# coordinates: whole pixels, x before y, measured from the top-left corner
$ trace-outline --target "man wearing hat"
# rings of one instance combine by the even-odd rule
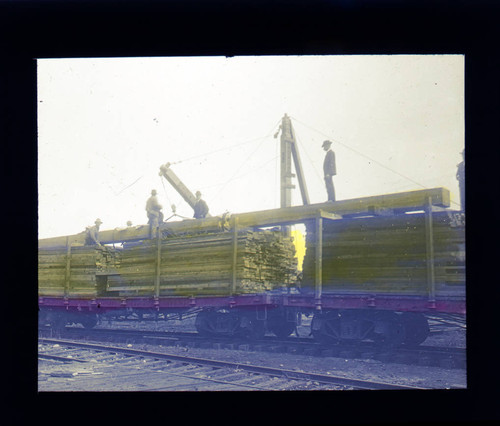
[[[157,192],[154,188],[151,192],[151,196],[147,200],[145,208],[147,212],[148,222],[151,228],[155,228],[159,226],[159,224],[163,222],[163,214],[161,211],[162,207],[157,198]]]
[[[101,246],[101,244],[99,241],[98,236],[100,224],[102,224],[102,222],[99,218],[95,220],[95,225],[90,227],[87,227],[87,233],[86,238],[85,245],[94,245]]]
[[[336,175],[335,154],[331,148],[332,142],[328,140],[325,140],[322,145],[322,148],[326,151],[326,155],[324,161],[323,167],[324,171],[324,178],[328,196],[328,201],[335,201],[335,192],[332,177]]]
[[[193,217],[197,219],[204,218],[205,218],[208,213],[209,209],[207,203],[203,200],[201,198],[201,192],[197,191],[195,195],[196,195],[196,202],[193,208],[194,210],[194,215]]]

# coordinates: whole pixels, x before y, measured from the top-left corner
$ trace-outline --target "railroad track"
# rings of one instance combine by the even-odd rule
[[[407,389],[425,389],[419,387],[353,379],[343,377],[223,361],[155,352],[91,343],[76,342],[59,339],[49,339],[41,338],[39,342],[39,360],[59,364],[55,371],[45,367],[38,368],[41,390],[55,390],[61,382],[50,385],[42,384],[52,377],[72,380],[71,390],[140,390],[144,391],[207,390],[331,390],[388,389],[398,390]],[[61,370],[60,364],[79,364],[77,368],[71,367]],[[82,369],[83,364],[87,369]]]
[[[54,333],[48,329],[39,329],[40,337],[68,337],[80,339],[86,339],[109,342],[144,343],[156,345],[194,347],[209,349],[222,349],[284,353],[324,357],[338,357],[346,359],[372,359],[390,363],[466,369],[466,351],[462,348],[458,348],[427,346],[388,348],[379,347],[369,342],[358,344],[327,345],[318,343],[309,338],[290,337],[285,339],[267,336],[263,339],[251,341],[232,338],[207,338],[193,332],[175,332],[119,329],[94,329],[90,330],[76,327],[66,327],[62,332]]]

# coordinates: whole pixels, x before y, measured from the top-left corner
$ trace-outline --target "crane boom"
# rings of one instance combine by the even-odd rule
[[[173,171],[170,167],[170,163],[166,163],[160,167],[160,171],[159,175],[165,178],[192,208],[194,209],[197,201],[195,196],[180,179]],[[207,213],[206,217],[210,217],[211,215]]]
[[[186,186],[170,168],[170,163],[166,163],[160,167],[160,171],[159,175],[165,178],[192,208],[194,208],[196,201],[196,197]]]

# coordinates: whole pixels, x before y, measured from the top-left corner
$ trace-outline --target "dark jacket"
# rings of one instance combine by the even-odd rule
[[[324,171],[324,175],[330,175],[332,176],[336,175],[336,171],[335,156],[334,152],[331,149],[327,151],[324,161],[323,167]]]
[[[465,180],[465,163],[463,160],[462,162],[458,164],[458,166],[456,175],[457,181],[458,179],[460,184],[461,183]]]
[[[208,206],[204,200],[200,199],[196,203],[194,207],[194,215],[193,217],[198,219],[201,218],[205,218],[209,210]]]

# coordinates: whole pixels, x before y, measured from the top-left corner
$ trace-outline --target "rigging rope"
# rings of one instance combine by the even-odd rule
[[[313,161],[309,155],[308,151],[307,151],[302,143],[298,137],[296,135],[296,139],[301,147],[303,152],[305,152],[308,159],[316,175],[321,183],[325,182],[318,172],[317,168],[315,166]]]
[[[265,139],[261,141],[261,142],[256,148],[250,155],[246,157],[242,164],[238,167],[235,173],[227,180],[219,191],[213,196],[211,200],[212,200],[217,197],[230,182],[233,181],[236,175],[241,169],[255,153],[261,146],[265,140]]]
[[[264,163],[260,166],[256,168],[242,174],[238,176],[234,177],[229,181],[221,182],[216,184],[200,187],[200,191],[205,189],[217,187],[222,185],[226,185],[228,183],[242,178],[263,168],[271,162],[276,160],[280,156],[278,155],[277,155]]]
[[[253,138],[249,140],[217,149],[212,151],[183,159],[174,162],[170,162],[171,165],[179,164],[185,162],[202,157],[210,155],[226,150],[231,149],[250,143],[264,139],[269,137],[269,136],[281,121],[282,120],[278,120],[273,126],[270,132],[264,136]]]
[[[306,124],[294,117],[290,117],[295,121],[312,130],[322,135],[328,139],[331,140],[365,158],[392,172],[409,181],[423,188],[424,189],[428,189],[428,187],[401,173],[364,154],[353,148],[341,142],[334,138],[332,138],[328,135],[319,130],[312,127]],[[460,207],[460,204],[454,201],[450,202]],[[309,156],[307,152],[301,144],[301,145],[309,158]],[[316,169],[317,168],[313,167],[317,175],[318,174]]]
[[[158,177],[160,178],[165,194],[165,195],[170,206],[170,208],[173,204],[169,198],[167,193],[166,188],[164,184],[163,177],[161,176]]]
[[[246,157],[241,166],[237,168],[236,172],[224,183],[222,187],[210,200],[211,201],[216,198],[231,181],[235,180],[235,176],[262,145],[266,139],[270,137],[272,134],[277,125],[282,121],[280,120],[275,124],[274,124],[271,130],[264,137],[256,138],[251,140],[252,142],[257,140],[262,139],[262,140],[259,145],[255,148],[250,155]]]
[[[140,180],[143,176],[141,176],[138,178],[133,182],[129,185],[124,188],[118,192],[115,192],[111,186],[110,187],[113,191],[115,196],[117,196],[121,194],[124,191],[132,186]]]
[[[207,156],[226,150],[235,148],[240,146],[266,138],[267,136],[262,136],[264,137],[260,137],[249,140],[236,144],[224,147],[205,153],[190,157],[173,162],[170,162],[171,165],[179,164],[185,162],[193,160],[198,158]]]
[[[394,173],[400,176],[425,189],[427,189],[425,186],[414,180],[387,166],[376,160],[345,144],[341,142],[334,138],[332,138],[328,135],[318,130],[311,127],[297,119],[293,117],[292,118],[296,121],[301,124],[335,142],[339,144],[365,158]]]

